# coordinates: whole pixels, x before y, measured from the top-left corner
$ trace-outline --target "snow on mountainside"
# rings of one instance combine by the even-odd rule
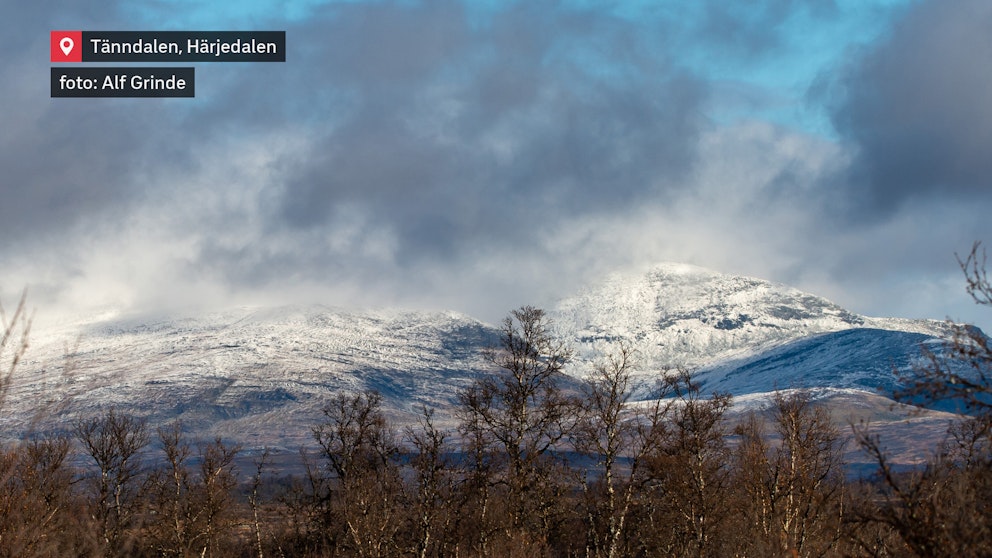
[[[122,407],[157,424],[178,417],[195,432],[236,438],[250,445],[298,445],[309,440],[309,428],[320,418],[320,409],[331,394],[341,390],[375,389],[383,393],[392,413],[415,413],[420,405],[449,407],[457,389],[467,386],[486,365],[478,349],[493,343],[494,332],[483,323],[455,313],[353,312],[314,306],[255,309],[248,308],[194,318],[145,320],[121,319],[86,324],[78,330],[80,345],[68,359],[72,373],[63,378],[63,340],[47,334],[34,343],[17,376],[4,409],[8,427],[26,428],[40,400],[63,399],[70,402],[65,415],[85,414],[112,407]]]
[[[940,340],[920,333],[866,328],[854,328],[801,338],[759,353],[752,357],[719,363],[701,370],[696,376],[707,391],[717,391],[743,395],[796,387],[809,388],[846,388],[890,394],[900,388],[893,370],[908,371],[915,365],[924,365],[919,348],[924,345],[934,352],[941,352]]]
[[[746,359],[796,340],[820,334],[860,328],[897,331],[918,334],[918,342],[930,337],[946,337],[950,332],[949,326],[941,321],[870,318],[852,313],[823,298],[782,285],[754,278],[721,274],[686,264],[660,264],[639,275],[614,274],[601,284],[561,302],[553,314],[563,335],[575,339],[580,356],[591,358],[616,341],[625,340],[638,350],[643,374],[652,374],[667,366],[683,366],[693,369],[705,369],[721,363]],[[782,385],[787,386],[791,383],[784,377]]]
[[[30,349],[0,414],[0,431],[13,436],[30,429],[39,409],[62,418],[62,428],[74,417],[113,407],[147,417],[153,426],[177,418],[200,437],[224,436],[252,447],[271,445],[290,450],[310,442],[310,427],[318,422],[326,399],[340,390],[376,389],[382,393],[387,411],[401,422],[409,422],[422,404],[438,408],[440,421],[449,423],[458,392],[491,368],[480,352],[497,341],[497,329],[471,318],[451,312],[347,311],[317,305],[258,309],[245,308],[199,316],[149,319],[101,317],[52,325],[36,321]],[[627,340],[639,351],[641,378],[651,380],[666,366],[681,365],[695,369],[706,390],[729,391],[747,401],[776,388],[811,387],[876,394],[877,387],[893,388],[892,367],[909,367],[919,355],[919,345],[947,336],[950,327],[942,322],[868,318],[853,314],[822,298],[767,281],[716,273],[692,266],[664,264],[638,275],[615,275],[548,310],[558,333],[574,343],[578,358],[570,373],[581,377],[614,341]],[[79,335],[79,345],[65,362],[62,347]],[[61,374],[66,361],[73,372]]]

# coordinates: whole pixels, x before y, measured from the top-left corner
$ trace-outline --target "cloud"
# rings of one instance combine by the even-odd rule
[[[929,71],[960,87],[985,87],[981,72],[968,73],[967,59],[944,61],[976,40],[974,26],[936,4],[913,7],[891,33],[866,48],[809,102],[828,104],[839,135],[827,139],[799,126],[773,124],[770,114],[798,110],[802,86],[833,56],[820,52],[856,19],[865,17],[833,3],[770,1],[753,10],[740,11],[723,2],[645,8],[633,18],[608,3],[505,3],[489,8],[453,0],[301,3],[288,20],[263,1],[243,21],[288,31],[286,64],[199,64],[195,100],[48,100],[47,29],[65,27],[98,29],[154,27],[160,12],[83,6],[101,19],[51,6],[0,23],[10,53],[0,66],[5,97],[16,109],[1,113],[0,253],[4,266],[3,298],[29,284],[35,303],[173,310],[186,306],[297,302],[459,309],[493,321],[518,304],[546,304],[609,272],[671,259],[779,280],[835,297],[860,312],[899,314],[899,303],[925,283],[939,284],[926,305],[937,318],[948,312],[939,303],[956,271],[952,255],[992,232],[975,202],[983,160],[964,148],[984,148],[978,94],[914,82]],[[963,149],[927,159],[915,147],[929,137]],[[942,54],[915,53],[926,67],[913,68],[911,30]],[[914,187],[901,187],[900,163],[920,166]],[[226,27],[208,11],[189,16],[210,27]],[[914,97],[929,110],[900,119]],[[931,15],[951,30],[930,29],[921,22]],[[804,53],[815,51],[817,63],[808,68]],[[900,125],[918,137],[903,142]]]
[[[693,167],[706,87],[649,40],[655,30],[606,14],[556,5],[514,4],[479,20],[454,1],[434,0],[417,3],[384,2],[315,7],[309,19],[287,23],[289,54],[286,64],[200,65],[196,100],[48,100],[41,73],[13,100],[21,110],[8,113],[1,162],[8,174],[0,214],[0,234],[12,278],[26,278],[45,298],[138,305],[216,298],[216,292],[274,293],[307,289],[350,292],[366,287],[370,297],[407,300],[475,290],[491,258],[533,260],[530,271],[493,278],[490,291],[520,289],[521,277],[553,274],[554,262],[540,264],[547,237],[578,218],[615,216],[648,201],[677,194]],[[12,60],[45,58],[45,34],[30,49],[15,53]],[[113,18],[91,23],[94,28],[135,27]],[[465,286],[436,284],[440,277],[464,276]]]
[[[847,208],[862,218],[890,214],[911,199],[968,199],[988,201],[992,188],[992,157],[992,106],[989,102],[992,80],[987,61],[992,59],[992,5],[981,0],[953,2],[926,1],[913,6],[882,41],[862,48],[841,72],[821,86],[819,93],[830,100],[832,123],[851,150],[851,165],[835,178],[847,197]]]
[[[436,1],[412,5],[388,3],[334,7],[334,17],[318,26],[323,38],[318,49],[308,35],[292,34],[293,40],[310,44],[303,71],[315,73],[305,90],[291,92],[296,102],[312,97],[311,142],[304,157],[295,157],[282,182],[271,184],[272,210],[266,214],[267,227],[282,234],[333,235],[356,224],[391,238],[397,265],[402,268],[421,261],[450,262],[491,247],[515,243],[523,250],[566,217],[616,212],[677,188],[694,164],[694,148],[700,127],[699,107],[707,91],[702,83],[670,64],[668,52],[638,53],[629,42],[638,29],[625,22],[557,8],[520,4],[499,13],[482,28],[475,28],[456,3]],[[323,106],[319,101],[328,91],[336,101]],[[238,256],[211,251],[210,259]],[[319,270],[320,256],[311,260]]]
[[[53,29],[111,29],[131,27],[118,16],[114,5],[103,2],[81,2],[63,5],[53,2],[37,2],[19,11],[16,17],[6,18],[0,24],[0,46],[5,54],[0,72],[5,110],[0,115],[0,166],[3,170],[0,205],[0,251],[8,253],[30,253],[56,246],[85,233],[86,226],[115,220],[128,213],[144,198],[146,178],[162,169],[183,168],[194,171],[184,137],[175,129],[177,101],[153,100],[49,99],[49,31]]]

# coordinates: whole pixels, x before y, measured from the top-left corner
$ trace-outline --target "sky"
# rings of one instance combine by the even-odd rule
[[[992,329],[992,309],[977,307],[968,297],[957,261],[977,241],[992,242],[992,4],[985,0],[535,1],[382,0],[344,1],[42,0],[7,8],[0,25],[0,300],[9,306],[24,288],[38,312],[193,312],[230,306],[299,303],[460,311],[491,322],[526,303],[545,307],[612,272],[636,272],[658,262],[681,262],[788,283],[866,315],[963,320]],[[49,99],[49,30],[286,30],[286,63],[197,64],[195,99]]]

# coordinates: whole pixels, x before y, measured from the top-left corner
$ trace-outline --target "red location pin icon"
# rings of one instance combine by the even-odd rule
[[[82,31],[51,31],[50,40],[50,56],[51,62],[82,62]]]

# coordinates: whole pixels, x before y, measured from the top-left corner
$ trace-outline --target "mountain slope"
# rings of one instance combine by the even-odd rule
[[[320,416],[320,409],[330,395],[341,390],[376,389],[384,394],[393,413],[414,413],[420,405],[449,408],[458,389],[467,386],[486,365],[478,348],[492,344],[495,332],[483,323],[454,313],[354,312],[314,306],[238,310],[195,318],[144,320],[131,319],[92,323],[82,328],[80,346],[67,360],[73,372],[62,378],[62,357],[55,340],[38,343],[20,370],[7,402],[8,428],[25,429],[39,400],[52,395],[72,401],[66,415],[86,414],[113,406],[124,407],[156,424],[179,417],[191,429],[205,434],[241,437],[258,432],[257,440],[246,439],[250,444],[298,443],[309,440],[309,428]]]
[[[801,338],[762,352],[752,357],[718,364],[701,370],[697,375],[705,390],[727,392],[739,395],[770,392],[779,389],[798,388],[845,388],[892,394],[899,386],[893,370],[908,371],[915,365],[923,365],[919,349],[926,344],[938,352],[940,343],[937,338],[920,333],[866,328],[853,328]]]
[[[193,317],[135,318],[106,317],[48,327],[38,322],[31,347],[0,414],[0,428],[7,436],[18,436],[31,429],[36,415],[57,416],[44,427],[68,428],[72,419],[115,407],[147,418],[153,426],[178,418],[198,437],[223,436],[251,447],[274,446],[290,451],[311,441],[310,428],[321,419],[321,409],[330,396],[343,390],[375,389],[383,394],[387,412],[401,424],[409,423],[422,405],[437,408],[440,424],[451,426],[458,392],[492,368],[481,352],[499,339],[496,328],[452,312],[349,311],[316,305],[274,308],[245,308]],[[819,395],[879,409],[877,400],[897,386],[893,369],[907,369],[919,360],[921,344],[936,348],[951,330],[944,322],[870,318],[856,315],[822,298],[760,279],[725,275],[690,266],[665,263],[640,274],[616,274],[549,309],[557,333],[575,345],[577,358],[569,373],[578,379],[621,339],[635,348],[639,357],[638,379],[649,387],[667,366],[685,366],[694,370],[707,391],[728,391],[746,406],[761,405],[771,390],[796,387],[819,388]],[[80,335],[80,345],[64,360],[62,343]]]
[[[640,275],[614,274],[602,283],[561,302],[553,313],[563,335],[575,339],[582,358],[590,359],[617,341],[626,341],[638,350],[643,374],[651,374],[669,366],[684,366],[691,369],[701,369],[732,361],[746,359],[794,341],[821,334],[856,329],[874,329],[920,334],[916,339],[947,337],[950,333],[949,325],[938,321],[869,318],[852,313],[823,298],[782,285],[754,278],[721,274],[685,264],[661,264]],[[906,347],[900,338],[900,348]]]

